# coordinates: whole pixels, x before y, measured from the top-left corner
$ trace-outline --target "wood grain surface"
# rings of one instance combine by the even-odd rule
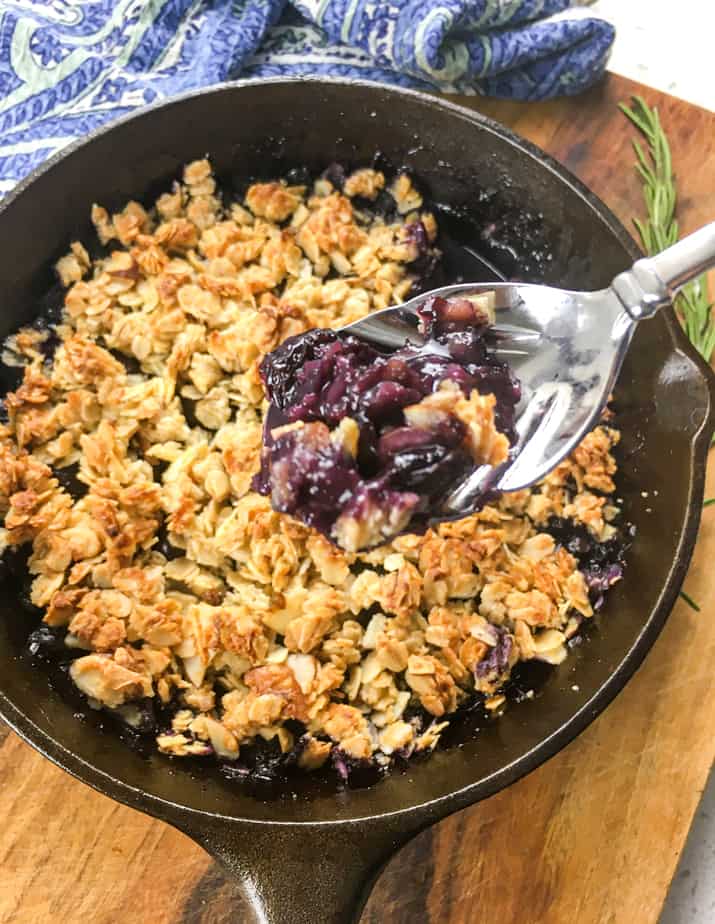
[[[698,614],[680,602],[643,667],[619,697],[584,734],[544,766],[501,794],[450,818],[416,838],[393,859],[378,882],[361,920],[365,924],[429,921],[444,924],[655,924],[715,754],[715,621],[715,584],[710,575],[715,553],[715,509],[705,510],[696,555],[685,586],[702,607]],[[252,920],[223,873],[199,847],[173,829],[99,795],[49,764],[0,724],[0,923],[5,924],[80,924],[216,924]],[[524,106],[478,99],[460,100],[502,121],[562,160],[626,222],[639,208],[639,187],[632,170],[631,132],[616,105],[637,90],[658,107],[672,142],[682,197],[680,210],[684,232],[714,217],[715,206],[715,115],[611,75],[602,85],[577,99]],[[715,495],[715,464],[709,471],[707,496]]]

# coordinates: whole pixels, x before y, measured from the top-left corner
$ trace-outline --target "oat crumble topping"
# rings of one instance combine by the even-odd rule
[[[621,573],[599,556],[589,562],[578,552],[616,542],[613,449],[620,435],[605,422],[536,488],[506,495],[474,516],[361,553],[340,551],[318,532],[272,509],[269,500],[250,489],[259,465],[265,398],[258,370],[262,358],[290,336],[315,328],[338,327],[405,298],[416,280],[410,265],[436,241],[437,224],[408,175],[389,179],[372,169],[357,170],[338,188],[324,175],[309,187],[277,181],[251,184],[242,201],[223,207],[208,160],[188,164],[182,179],[149,210],[132,201],[115,215],[95,204],[91,216],[107,255],[93,259],[78,241],[56,266],[66,294],[57,350],[46,360],[46,332],[26,329],[7,339],[3,359],[25,367],[21,385],[4,399],[8,420],[0,429],[1,549],[28,544],[32,603],[43,610],[44,629],[72,648],[71,679],[93,706],[126,713],[153,698],[171,712],[171,722],[155,731],[158,749],[173,756],[213,754],[233,761],[252,740],[272,740],[304,770],[315,770],[331,759],[344,776],[354,762],[381,761],[433,748],[452,713],[478,693],[493,712],[502,707],[504,685],[516,662],[535,658],[555,665],[567,656],[567,642],[593,613],[592,603]],[[411,409],[418,415],[466,398],[444,391]],[[362,207],[380,195],[393,197],[395,209],[385,218]],[[357,438],[347,422],[337,436],[348,449]],[[77,490],[68,490],[66,473],[74,471]],[[483,408],[462,408],[477,421]],[[568,551],[570,534],[583,544]]]

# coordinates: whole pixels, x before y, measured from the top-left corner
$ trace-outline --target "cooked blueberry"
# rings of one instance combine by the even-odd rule
[[[483,339],[488,319],[470,300],[432,298],[425,306],[422,325],[431,339],[420,349],[409,344],[388,356],[352,336],[320,329],[290,338],[263,360],[260,370],[271,404],[265,423],[261,471],[253,480],[253,489],[271,496],[272,506],[333,537],[349,534],[362,547],[382,541],[405,527],[409,515],[411,530],[426,529],[431,502],[442,496],[475,465],[465,448],[466,427],[455,415],[439,411],[422,415],[426,425],[408,426],[405,408],[418,404],[447,381],[454,383],[468,396],[474,391],[496,395],[498,428],[513,438],[515,409],[520,396],[519,385],[506,366],[489,353]],[[410,232],[426,247],[425,228],[417,222]],[[334,430],[346,417],[351,419],[348,436]],[[297,429],[284,424],[306,424]]]
[[[359,759],[354,757],[335,745],[331,751],[330,757],[333,766],[341,780],[352,788],[359,788],[372,785],[380,776],[384,769],[372,758]]]
[[[493,627],[497,635],[497,643],[491,648],[486,656],[481,660],[477,664],[475,673],[480,679],[492,675],[501,675],[506,671],[513,645],[512,639],[506,630],[501,627]]]
[[[141,372],[141,364],[134,356],[126,354],[116,349],[112,349],[109,351],[123,366],[128,374],[136,374]]]
[[[378,435],[374,424],[360,413],[356,417],[360,432],[358,444],[357,461],[359,471],[368,478],[376,475],[379,469],[378,442]]]
[[[172,545],[169,540],[168,531],[165,524],[162,524],[156,532],[157,541],[154,547],[154,549],[164,555],[167,560],[170,560],[181,557],[185,554],[183,550]]]
[[[187,424],[191,427],[200,427],[202,426],[195,413],[196,401],[180,395],[180,401],[183,414]]]
[[[406,237],[407,241],[416,247],[418,257],[423,256],[427,251],[429,247],[429,241],[423,221],[419,220],[410,224],[405,227]]]
[[[332,163],[325,169],[321,175],[322,178],[328,180],[335,188],[340,190],[342,189],[346,179],[346,173],[344,168],[338,163]]]
[[[417,403],[422,396],[419,391],[405,387],[393,381],[382,381],[361,396],[363,406],[369,419],[382,424],[391,423],[400,419],[404,408],[409,405]]]
[[[460,331],[453,331],[444,335],[443,340],[452,359],[457,363],[464,365],[470,364],[480,366],[484,365],[488,360],[488,353],[481,329],[469,329]],[[502,369],[501,364],[497,369]]]
[[[605,592],[624,575],[626,546],[621,535],[601,543],[590,533],[586,527],[564,518],[553,517],[547,523],[546,530],[578,560],[580,569],[583,573],[594,609],[600,609],[605,599]]]
[[[60,339],[54,327],[49,327],[44,323],[41,325],[37,325],[40,329],[47,330],[47,335],[39,346],[39,349],[45,359],[48,360],[52,359],[60,343]]]
[[[451,449],[438,444],[434,444],[395,454],[392,459],[389,467],[391,484],[397,484],[409,490],[435,495],[467,474],[473,464],[467,453]]]
[[[79,465],[76,463],[71,465],[60,468],[55,468],[53,472],[60,485],[75,501],[84,497],[88,490],[88,486],[78,479]]]
[[[28,545],[10,545],[5,549],[0,560],[0,578],[10,577],[16,580],[23,580],[27,578],[28,574],[27,562],[30,553],[30,549]]]
[[[164,473],[169,467],[169,461],[152,459],[150,460],[152,467],[153,477],[155,481],[160,481]]]
[[[437,338],[441,335],[453,332],[485,330],[489,323],[489,318],[469,299],[462,297],[445,298],[440,296],[433,296],[422,305],[419,311],[423,324],[425,336]]]
[[[249,768],[239,762],[225,763],[221,762],[220,769],[221,774],[229,780],[243,782],[249,779],[251,772]]]
[[[296,167],[291,169],[286,173],[285,178],[286,182],[290,185],[296,185],[309,186],[311,182],[311,173],[307,167]]]
[[[416,450],[429,445],[433,442],[433,435],[431,431],[415,427],[402,426],[391,430],[381,435],[378,444],[378,455],[381,462],[385,465],[396,454]]]
[[[310,361],[314,360],[317,351],[320,347],[338,342],[338,334],[329,330],[315,329],[303,335],[298,335],[289,338],[275,350],[264,358],[260,366],[260,374],[272,402],[280,409],[284,409],[295,403],[300,385],[298,374]]]
[[[275,737],[266,742],[261,738],[256,738],[250,747],[242,749],[241,757],[245,760],[249,770],[248,779],[264,782],[273,782],[285,775],[286,756],[282,752],[278,739]]]
[[[397,210],[397,204],[395,199],[387,190],[383,189],[377,195],[375,199],[371,201],[369,207],[372,212],[383,217],[387,221],[393,220]]]

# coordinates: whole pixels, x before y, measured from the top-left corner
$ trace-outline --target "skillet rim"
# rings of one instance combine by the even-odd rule
[[[247,818],[198,809],[149,793],[95,767],[38,726],[0,690],[0,717],[28,744],[59,767],[101,793],[127,805],[188,828],[190,820],[213,820],[235,825],[304,829],[331,829],[390,819],[421,819],[420,826],[495,794],[540,766],[578,736],[613,701],[640,666],[660,634],[675,603],[692,557],[699,527],[710,434],[715,426],[715,374],[688,340],[671,307],[663,315],[674,349],[683,353],[697,370],[709,393],[708,412],[690,439],[692,474],[687,510],[677,554],[658,600],[641,631],[602,687],[561,726],[524,754],[483,779],[430,800],[392,811],[345,818],[302,821]],[[107,123],[55,153],[22,180],[0,201],[0,216],[40,177],[77,151],[124,124],[197,97],[267,86],[306,85],[319,91],[323,87],[354,87],[410,98],[426,107],[443,109],[509,142],[578,194],[633,260],[643,255],[641,249],[609,207],[563,165],[539,147],[493,119],[443,97],[416,90],[348,78],[292,77],[276,79],[252,79],[229,81],[179,94],[140,108]]]

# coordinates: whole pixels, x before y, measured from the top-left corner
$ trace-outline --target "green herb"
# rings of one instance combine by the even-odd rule
[[[683,591],[681,591],[679,595],[695,612],[700,612],[700,607],[688,594]]]
[[[641,133],[646,143],[646,151],[638,141],[633,142],[637,160],[636,169],[643,181],[643,193],[647,216],[645,221],[633,219],[645,250],[648,255],[656,254],[675,243],[680,235],[676,216],[677,206],[677,188],[673,170],[670,146],[656,108],[651,108],[641,97],[633,96],[630,107],[620,103],[620,109]],[[708,277],[704,274],[680,290],[674,304],[687,336],[706,361],[711,361],[715,347],[715,323],[708,291]],[[686,592],[681,591],[679,596],[695,611],[700,613],[700,607]],[[715,497],[704,501],[703,508],[715,504]],[[715,434],[710,444],[715,446]]]
[[[646,221],[634,220],[645,251],[650,255],[657,253],[678,241],[679,229],[676,217],[677,203],[677,190],[673,169],[669,142],[660,122],[657,109],[649,107],[641,97],[633,96],[631,108],[621,103],[621,110],[639,130],[646,142],[646,150],[637,140],[633,143],[637,158],[636,169],[643,181],[643,192],[647,215]],[[683,288],[675,300],[675,307],[688,337],[705,360],[709,362],[715,349],[715,321],[712,315],[712,304],[709,298],[707,276],[703,275]]]

